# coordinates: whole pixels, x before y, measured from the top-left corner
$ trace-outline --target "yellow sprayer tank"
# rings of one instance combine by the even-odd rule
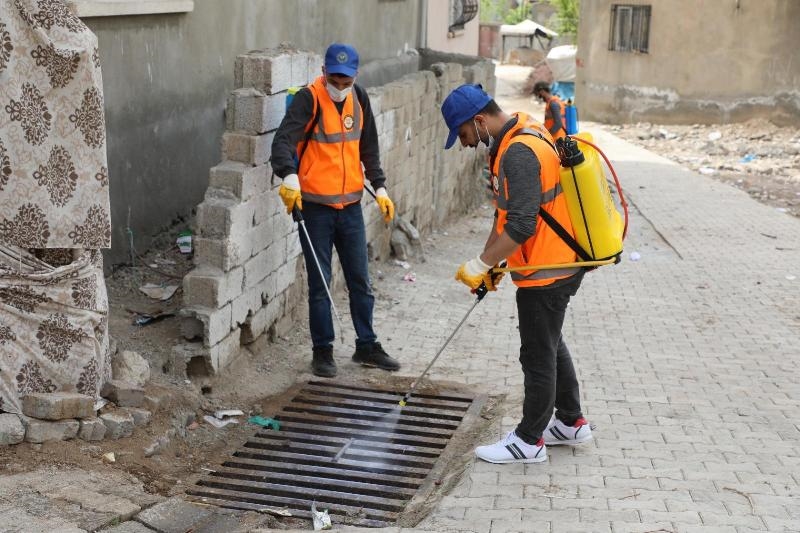
[[[596,150],[587,144],[573,140],[569,140],[562,146],[566,153],[562,155],[562,166],[560,170],[560,181],[566,200],[576,239],[579,245],[591,255],[594,260],[610,259],[622,253],[623,220],[614,203],[599,156]],[[587,132],[581,132],[573,136],[593,142],[591,134]]]

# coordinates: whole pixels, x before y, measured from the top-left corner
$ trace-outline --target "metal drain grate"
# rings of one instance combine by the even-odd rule
[[[381,527],[393,523],[425,481],[444,449],[473,403],[473,399],[462,394],[416,394],[401,411],[397,404],[403,393],[394,391],[315,381],[306,384],[275,418],[281,422],[280,431],[260,430],[215,471],[205,475],[187,492],[194,500],[234,509],[247,510],[286,508],[295,516],[310,516],[311,503],[315,501],[318,509],[328,509],[334,522],[346,522],[355,525]]]

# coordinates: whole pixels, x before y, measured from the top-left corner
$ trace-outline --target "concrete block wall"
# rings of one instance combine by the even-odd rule
[[[185,276],[181,330],[187,342],[173,348],[172,373],[190,377],[219,373],[236,356],[242,344],[250,343],[266,332],[280,333],[298,322],[306,323],[306,316],[298,316],[306,295],[305,276],[298,231],[290,216],[286,214],[277,191],[279,180],[273,180],[269,160],[273,135],[283,116],[287,88],[308,84],[319,74],[323,58],[310,52],[283,48],[250,52],[237,57],[235,65],[235,88],[227,98],[226,128],[222,141],[223,161],[211,169],[205,199],[197,208],[194,248],[195,269]],[[400,214],[425,233],[450,216],[468,209],[481,200],[480,170],[486,163],[472,150],[453,149],[445,153],[442,147],[448,133],[441,118],[440,104],[449,91],[467,80],[494,85],[493,64],[476,58],[475,64],[437,63],[429,70],[408,74],[397,80],[368,90],[379,132],[382,165],[387,176],[387,188]],[[373,199],[366,194],[362,202],[371,258],[385,260],[389,255],[390,228],[384,223]],[[334,265],[334,291],[344,284],[338,265]]]

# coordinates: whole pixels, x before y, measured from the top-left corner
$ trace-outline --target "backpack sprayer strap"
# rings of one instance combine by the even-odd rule
[[[553,231],[584,261],[593,261],[593,259],[577,242],[570,234],[553,216],[540,206],[538,214]]]

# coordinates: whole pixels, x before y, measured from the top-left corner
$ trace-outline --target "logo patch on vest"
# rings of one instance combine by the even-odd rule
[[[493,192],[495,195],[499,195],[499,181],[498,176],[494,175],[493,175],[491,179],[492,188]]]
[[[345,128],[349,130],[353,128],[354,123],[354,119],[352,115],[348,114],[344,116],[343,123]]]

